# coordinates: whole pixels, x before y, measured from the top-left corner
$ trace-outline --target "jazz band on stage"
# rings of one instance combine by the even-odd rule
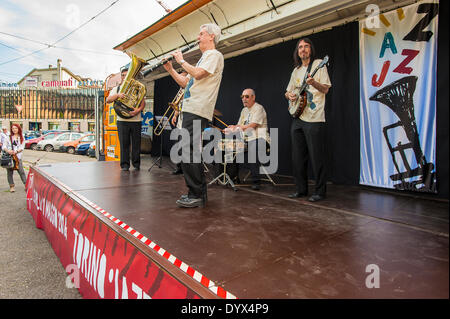
[[[202,54],[195,66],[183,60],[183,51],[178,50],[171,53],[171,58],[164,60],[163,67],[180,87],[181,99],[172,120],[173,124],[189,133],[189,139],[180,139],[179,143],[190,151],[188,157],[183,157],[179,168],[175,173],[183,173],[188,193],[183,195],[175,202],[180,207],[203,207],[207,201],[207,187],[203,163],[196,161],[193,157],[196,150],[202,149],[202,133],[215,116],[215,107],[224,68],[224,56],[216,49],[222,30],[215,24],[211,23],[200,26],[197,44]],[[314,193],[307,200],[318,201],[324,199],[326,195],[325,136],[325,98],[331,85],[326,66],[329,57],[316,60],[314,46],[310,39],[303,38],[298,41],[293,54],[294,66],[285,95],[288,102],[288,110],[293,118],[291,124],[292,159],[293,175],[295,179],[296,191],[288,197],[293,198],[308,196],[308,162],[312,166],[315,179]],[[226,135],[239,133],[245,142],[244,155],[245,160],[239,168],[249,168],[253,190],[260,190],[260,162],[257,155],[255,161],[250,160],[250,157],[269,150],[270,141],[266,111],[262,105],[256,102],[256,93],[251,87],[242,90],[241,99],[243,107],[236,125],[227,125],[221,121],[227,127],[220,131]],[[184,69],[182,73],[177,73],[172,64],[172,58]],[[251,154],[250,150],[256,153]]]

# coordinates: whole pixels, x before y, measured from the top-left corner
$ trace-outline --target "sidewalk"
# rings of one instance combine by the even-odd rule
[[[36,298],[43,299],[81,299],[81,296],[76,288],[70,289],[66,287],[66,275],[65,271],[50,245],[43,231],[36,227],[32,218],[26,208],[26,202],[25,189],[17,172],[13,173],[16,187],[16,193],[10,193],[5,169],[0,169],[0,216],[1,220],[0,227],[0,299],[32,299]],[[25,150],[23,159],[26,175],[31,164],[41,158],[38,163],[42,164],[60,162],[95,161],[95,159],[84,156],[56,153],[51,153]]]

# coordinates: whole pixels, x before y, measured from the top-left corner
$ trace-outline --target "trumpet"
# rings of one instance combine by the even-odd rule
[[[173,100],[167,105],[169,105],[165,112],[162,116],[160,120],[158,122],[155,128],[153,133],[157,136],[161,135],[165,128],[171,120],[176,112],[180,112],[181,110],[181,103],[184,96],[184,89],[180,88]],[[164,120],[169,112],[171,110],[172,110],[166,121]]]

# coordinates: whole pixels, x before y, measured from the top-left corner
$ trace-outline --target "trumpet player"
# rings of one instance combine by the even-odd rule
[[[131,152],[131,162],[135,170],[140,170],[141,133],[142,119],[141,113],[145,106],[145,100],[142,100],[140,106],[131,112],[132,118],[126,119],[117,116],[117,125],[120,148],[120,166],[122,171],[129,171],[130,167],[130,150]],[[120,93],[120,88],[128,72],[128,66],[124,66],[121,71],[121,84],[115,88],[112,89],[110,94],[107,98],[106,102],[111,103],[118,99],[124,97],[124,93]]]
[[[179,207],[203,207],[207,199],[207,186],[202,163],[194,163],[194,149],[201,147],[201,141],[202,137],[201,133],[212,119],[215,106],[221,81],[224,64],[224,60],[223,56],[216,48],[220,37],[221,31],[220,27],[215,24],[205,24],[200,27],[200,31],[197,38],[202,56],[195,66],[190,64],[184,60],[182,52],[179,49],[171,54],[188,75],[184,75],[177,73],[170,61],[164,64],[164,68],[179,85],[185,89],[182,110],[182,128],[189,132],[189,141],[181,141],[181,145],[185,145],[189,147],[190,153],[189,159],[183,158],[182,165],[182,169],[188,190],[188,194],[182,196],[176,202]],[[193,130],[199,123],[202,130]]]

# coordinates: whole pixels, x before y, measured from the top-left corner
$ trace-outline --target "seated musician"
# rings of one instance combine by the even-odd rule
[[[252,177],[252,189],[259,190],[261,181],[259,173],[260,164],[258,158],[258,146],[264,145],[267,149],[266,143],[270,142],[268,133],[267,116],[264,107],[255,101],[256,99],[254,89],[248,88],[243,91],[241,96],[243,107],[237,124],[228,126],[224,131],[225,134],[229,134],[237,131],[242,132],[244,140],[248,142],[248,146],[244,156],[245,162],[243,165],[239,164],[239,169],[245,167],[249,169]],[[257,152],[254,154],[250,154],[250,152]]]

